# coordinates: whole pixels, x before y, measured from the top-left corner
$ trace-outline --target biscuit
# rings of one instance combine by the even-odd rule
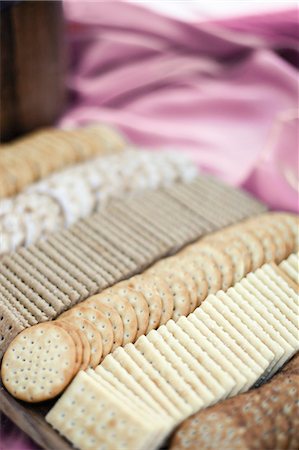
[[[170,289],[166,281],[161,276],[157,276],[149,272],[145,272],[144,274],[151,284],[157,291],[162,303],[162,311],[160,319],[160,325],[165,324],[172,316],[174,308],[174,298]]]
[[[24,325],[17,319],[13,311],[5,304],[1,300],[0,307],[0,352],[1,356],[4,353],[12,339],[20,333],[24,329]]]

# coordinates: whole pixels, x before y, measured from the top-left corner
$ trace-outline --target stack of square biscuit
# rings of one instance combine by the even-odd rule
[[[155,449],[176,425],[192,414],[229,397],[235,396],[268,379],[299,350],[298,333],[298,293],[287,282],[287,278],[282,278],[280,268],[267,263],[263,267],[250,274],[225,293],[221,290],[215,295],[211,295],[187,318],[182,316],[176,323],[172,320],[145,336],[140,336],[134,344],[129,343],[108,355],[94,371],[80,372],[46,417],[47,421],[79,449],[114,448]],[[8,378],[11,387],[14,382]],[[112,416],[115,430],[111,425]]]
[[[106,210],[78,222],[68,229],[52,235],[47,239],[3,257],[0,263],[0,280],[1,314],[4,318],[0,323],[0,355],[6,348],[9,343],[23,328],[55,318],[65,310],[121,280],[140,272],[160,258],[173,253],[186,244],[199,238],[209,232],[264,211],[265,207],[245,194],[223,185],[207,177],[199,177],[189,184],[179,183],[175,186],[156,192],[147,193],[138,197],[114,202]],[[219,280],[221,274],[211,261],[207,266]],[[293,224],[294,220],[291,215],[282,220]],[[222,259],[229,261],[224,255]],[[202,287],[207,284],[203,280]]]
[[[32,183],[47,176],[55,171],[60,170],[69,165],[88,159],[97,155],[121,150],[127,145],[125,139],[117,131],[110,127],[103,125],[94,125],[74,130],[46,129],[33,133],[1,147],[0,154],[0,198],[4,198],[16,194]]]

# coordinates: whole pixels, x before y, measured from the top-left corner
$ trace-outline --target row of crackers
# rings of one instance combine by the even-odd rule
[[[80,219],[104,208],[111,199],[131,195],[142,190],[159,188],[180,181],[188,182],[197,175],[197,170],[194,164],[187,158],[182,155],[168,152],[153,152],[128,149],[123,151],[98,157],[53,174],[42,180],[33,184],[16,196],[0,200],[0,255],[11,252],[22,246],[27,246],[62,228],[68,227]]]
[[[265,207],[243,193],[219,183],[212,179],[200,176],[190,183],[180,183],[155,192],[147,192],[133,198],[113,201],[105,210],[79,221],[68,229],[55,233],[44,240],[3,257],[0,263],[0,311],[4,319],[0,324],[0,354],[4,351],[14,336],[26,327],[55,318],[65,310],[112,285],[135,274],[141,272],[155,261],[168,254],[172,254],[185,245],[212,231],[264,211]],[[216,276],[221,277],[218,269],[213,265]],[[206,281],[201,284],[205,290]]]
[[[46,420],[77,448],[84,450],[124,448],[122,449],[157,449],[177,425],[191,415],[228,398],[237,396],[270,378],[299,350],[298,335],[298,292],[276,265],[266,264],[260,269],[251,273],[226,292],[220,291],[215,295],[211,294],[188,318],[182,317],[176,322],[171,320],[146,336],[140,336],[134,344],[129,343],[106,356],[102,363],[94,370],[80,371],[66,391],[46,416]],[[6,386],[18,393],[27,385],[21,380],[21,387],[14,382],[20,378],[19,367],[15,362],[12,348],[4,360],[2,372]],[[36,384],[30,386],[29,395],[36,395],[42,386],[49,390],[48,377],[43,382],[40,370],[35,378]],[[14,346],[16,354],[20,354],[21,334]],[[57,385],[57,378],[50,375],[50,379]],[[27,361],[22,366],[25,370],[29,366]],[[12,375],[13,368],[18,372],[17,376]]]
[[[70,372],[72,378],[77,371],[95,367],[110,353],[120,347],[132,343],[172,320],[176,322],[194,312],[199,305],[204,305],[203,311],[207,306],[206,299],[211,303],[212,294],[228,292],[233,284],[238,291],[237,283],[241,280],[240,289],[248,289],[251,295],[255,295],[255,286],[263,293],[272,290],[287,303],[290,295],[295,302],[297,284],[285,271],[285,261],[282,262],[281,257],[287,258],[290,253],[298,250],[295,231],[298,218],[287,214],[277,213],[269,213],[222,231],[218,240],[216,235],[205,238],[191,245],[176,255],[162,260],[142,274],[116,284],[63,313],[55,322],[45,323],[50,326],[54,324],[63,328],[65,332],[76,336],[78,353],[76,357],[76,364]],[[286,243],[283,256],[278,245],[275,251],[271,252],[269,231],[273,220],[282,226],[281,243]],[[39,401],[48,399],[57,394],[57,389],[40,393],[41,397],[33,398],[29,401]],[[298,277],[298,256],[292,253],[287,265],[295,259],[295,272]],[[261,255],[256,260],[256,251],[252,251],[257,241],[261,247]],[[28,390],[23,390],[20,398],[28,401]],[[35,331],[45,328],[45,324],[34,326]],[[280,287],[276,285],[279,281],[287,293],[282,292]],[[258,268],[265,263],[271,263],[262,270]],[[278,273],[275,263],[283,265]],[[60,390],[64,389],[65,381],[60,384]],[[255,271],[255,276],[251,274],[245,279],[246,274]],[[245,263],[249,254],[249,268]],[[291,233],[285,233],[285,225]],[[246,248],[240,251],[241,243]],[[41,347],[42,352],[46,352],[46,347]],[[232,233],[235,239],[230,240]]]
[[[51,129],[43,129],[28,135],[6,145],[1,145],[0,150],[0,198],[8,197],[16,194],[32,183],[47,176],[56,171],[63,169],[67,166],[90,158],[102,154],[118,151],[123,149],[127,145],[123,137],[117,131],[110,127],[103,125],[94,125],[86,127],[80,128],[73,130]]]

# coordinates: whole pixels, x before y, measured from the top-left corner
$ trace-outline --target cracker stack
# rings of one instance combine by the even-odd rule
[[[170,445],[171,450],[224,449],[236,450],[271,449],[287,449],[294,450],[298,448],[299,442],[299,407],[298,403],[299,391],[299,353],[285,366],[282,372],[277,375],[268,383],[259,388],[237,397],[226,401],[204,411],[199,412],[184,422],[175,433]]]
[[[106,356],[101,365],[85,374],[80,373],[46,417],[47,421],[77,447],[83,450],[100,448],[105,445],[107,449],[130,448],[128,441],[124,442],[121,433],[110,440],[110,435],[96,431],[106,427],[106,416],[88,401],[92,397],[95,405],[102,400],[107,410],[113,409],[115,423],[123,419],[122,403],[132,413],[129,422],[133,427],[137,416],[142,423],[141,428],[152,421],[142,440],[137,433],[133,449],[149,448],[156,429],[165,439],[171,429],[189,416],[222,400],[242,393],[271,376],[299,350],[297,317],[298,297],[288,284],[284,283],[276,266],[266,264],[224,293],[222,290],[215,295],[211,294],[188,318],[182,317],[176,323],[171,320],[157,330],[153,330],[146,336],[140,336],[134,344],[129,343]],[[236,424],[230,417],[218,428],[218,419],[215,439],[219,446],[222,436],[226,437],[227,430]],[[6,385],[10,390],[16,379],[10,373]],[[98,429],[88,427],[92,417]],[[154,423],[165,424],[164,429],[157,429]],[[161,442],[158,438],[152,448],[157,448]],[[237,406],[240,400],[237,396],[232,404]],[[280,391],[284,401],[287,394]],[[103,396],[103,392],[109,392],[109,397]],[[182,443],[188,446],[188,438]],[[78,432],[75,423],[80,424]],[[11,350],[5,355],[12,355]]]
[[[0,255],[13,251],[20,247],[29,245],[62,228],[68,227],[78,220],[104,208],[110,199],[127,196],[142,189],[152,190],[179,181],[188,182],[196,176],[197,170],[195,166],[190,160],[175,153],[157,153],[128,149],[123,151],[98,157],[83,163],[77,164],[33,184],[16,196],[0,200]]]
[[[123,137],[115,130],[110,127],[102,125],[95,125],[73,130],[47,129],[33,133],[4,146],[0,153],[0,198],[5,198],[16,194],[32,183],[47,176],[55,171],[63,169],[67,166],[90,158],[100,154],[108,153],[122,150],[127,145]]]
[[[227,225],[241,218],[245,218],[264,210],[262,205],[231,188],[224,194],[229,208],[223,203],[221,224],[217,221],[220,211],[216,192],[214,205],[213,194],[209,194],[210,211],[214,210],[214,221],[195,211],[196,203],[199,209],[204,201],[202,185],[212,186],[210,179],[200,178],[189,184],[177,183],[176,192],[190,190],[190,198],[193,191],[196,198],[190,207],[187,197],[185,202],[173,199],[169,194],[173,188],[148,193],[135,198],[114,202],[105,211],[98,213],[78,222],[68,229],[52,235],[47,239],[3,257],[0,263],[0,291],[17,311],[18,327],[24,327],[55,318],[65,310],[112,285],[141,271],[158,259],[168,254],[173,253],[186,244],[197,239],[208,232],[218,229],[223,223]],[[196,283],[187,274],[178,273],[178,277],[188,277],[189,292],[179,279],[174,283],[171,273],[164,281],[172,292],[167,294],[167,298],[176,297],[175,308],[177,317],[181,314],[187,314],[189,294],[193,309],[196,305]],[[203,274],[198,271],[202,278],[212,276],[219,281],[212,280],[214,292],[221,287],[221,274],[211,258]],[[13,335],[5,336],[0,326],[0,334],[3,338],[0,344],[0,355],[5,350]],[[169,302],[163,312],[163,323],[173,315]],[[204,299],[207,279],[197,287],[197,293]],[[281,219],[296,223],[296,218],[288,214]],[[240,195],[243,199],[242,210],[238,209]],[[200,256],[201,263],[196,263],[198,268],[204,261]],[[230,211],[235,207],[236,213]],[[222,259],[230,260],[224,255]],[[217,184],[214,190],[218,192]],[[155,320],[152,314],[151,320]]]

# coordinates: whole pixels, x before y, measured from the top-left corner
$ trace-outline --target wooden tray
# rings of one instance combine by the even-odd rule
[[[69,450],[73,449],[72,445],[61,436],[45,421],[45,416],[55,402],[56,400],[40,403],[42,404],[30,404],[17,400],[8,393],[0,379],[0,411],[4,414],[21,429],[32,439],[39,445],[46,450]]]

